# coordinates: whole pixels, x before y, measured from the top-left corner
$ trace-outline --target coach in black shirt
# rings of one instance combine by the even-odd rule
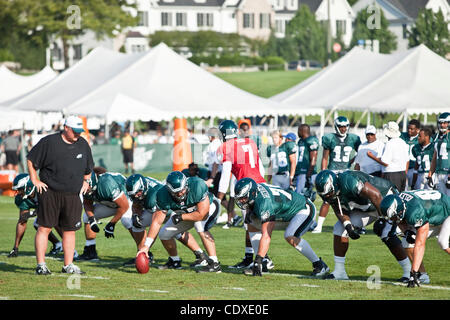
[[[72,263],[75,246],[75,231],[81,227],[82,200],[80,195],[85,193],[89,186],[89,180],[94,165],[90,147],[85,139],[80,138],[80,134],[84,131],[82,121],[79,117],[71,116],[66,119],[63,131],[43,138],[32,148],[27,157],[27,163],[30,177],[38,192],[37,222],[39,226],[35,241],[37,263],[36,274],[51,274],[45,263],[45,253],[47,249],[48,234],[55,225],[61,227],[63,234],[64,266],[62,273],[84,273]],[[39,169],[39,180],[37,175]]]

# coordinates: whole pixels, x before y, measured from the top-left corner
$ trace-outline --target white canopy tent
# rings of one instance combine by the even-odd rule
[[[302,83],[271,98],[276,101],[284,102],[303,107],[314,108],[324,108],[328,110],[351,110],[369,112],[381,112],[402,113],[406,121],[405,115],[414,113],[423,114],[439,113],[450,109],[450,62],[431,51],[424,44],[415,48],[402,52],[390,55],[373,53],[356,47],[340,60]]]
[[[14,99],[30,92],[38,88],[57,77],[57,73],[47,66],[37,73],[29,76],[23,76],[15,73],[11,71],[2,64],[0,67],[0,105],[10,100]]]
[[[107,118],[108,123],[114,120],[169,120],[175,117],[231,117],[293,114],[297,115],[308,114],[323,114],[322,110],[315,109],[309,110],[298,108],[256,96],[233,86],[178,55],[164,44],[160,44],[148,52],[144,53],[126,55],[98,48],[52,82],[10,105],[13,109],[44,111],[59,111],[64,113]]]
[[[9,108],[4,107],[0,107],[0,131],[7,131],[15,129],[35,130],[39,129],[41,121],[40,116],[37,112],[33,111],[10,110]]]

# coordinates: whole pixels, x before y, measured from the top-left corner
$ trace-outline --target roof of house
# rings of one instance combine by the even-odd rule
[[[203,2],[197,2],[193,0],[175,0],[171,2],[166,2],[162,0],[159,0],[157,4],[160,6],[206,6],[210,7],[213,6],[218,7],[222,6],[225,1],[226,0],[206,0]]]
[[[298,2],[298,9],[296,10],[292,10],[288,9],[285,7],[281,10],[276,10],[277,13],[295,13],[300,7],[300,6],[304,4],[308,6],[311,12],[316,12],[323,0],[297,0]]]
[[[141,32],[133,31],[129,31],[126,35],[127,38],[144,38],[145,36],[140,33]]]
[[[421,9],[425,8],[426,4],[430,1],[428,0],[413,0],[415,1],[407,0],[385,0],[388,2],[404,14],[409,17],[415,19],[417,18],[420,10]]]

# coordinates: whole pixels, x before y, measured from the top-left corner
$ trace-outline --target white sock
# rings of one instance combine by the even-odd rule
[[[180,257],[178,256],[170,256],[170,258],[174,261],[179,261],[180,259]]]
[[[245,254],[252,254],[253,256],[254,252],[254,251],[252,247],[246,247],[245,250]]]
[[[62,241],[58,242],[55,244],[55,248],[61,248],[62,246],[62,242],[60,242]]]
[[[334,256],[335,268],[333,272],[333,274],[345,273],[346,275],[345,266],[345,255],[344,257]]]
[[[210,256],[209,258],[215,262],[216,263],[218,263],[218,259],[217,256]]]
[[[403,274],[402,277],[404,277],[409,278],[411,267],[411,263],[409,259],[410,258],[405,258],[404,260],[398,261],[399,265],[401,266],[403,270]]]
[[[316,229],[322,229],[323,224],[326,218],[324,217],[319,216],[317,221],[317,225]]]
[[[86,240],[86,241],[85,245],[87,246],[96,245],[96,240],[94,239],[90,240]]]
[[[300,239],[300,241],[296,247],[295,248],[310,261],[313,263],[314,262],[318,261],[319,259],[309,244],[305,239]]]
[[[252,245],[252,247],[254,252],[258,252],[260,240],[262,236],[262,233],[260,232],[249,232],[250,241]]]

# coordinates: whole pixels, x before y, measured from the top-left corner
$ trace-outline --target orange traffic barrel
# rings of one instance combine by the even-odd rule
[[[0,184],[1,194],[5,196],[11,196],[11,197],[15,195],[15,191],[12,188],[13,181],[16,175],[16,171],[14,170],[1,170],[0,173]]]
[[[174,137],[173,160],[173,170],[181,171],[189,165],[192,161],[192,155],[191,148],[190,144],[188,140],[187,119],[174,118]]]

